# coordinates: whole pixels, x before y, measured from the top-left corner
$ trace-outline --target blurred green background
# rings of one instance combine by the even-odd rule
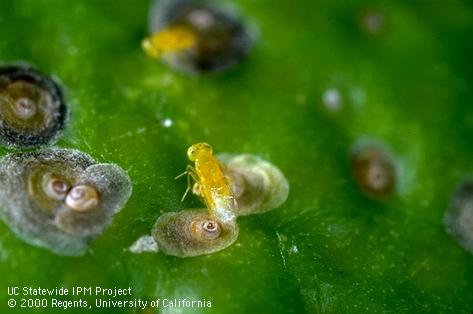
[[[129,172],[135,186],[131,199],[104,234],[91,243],[89,252],[81,258],[60,257],[21,242],[4,223],[0,223],[0,312],[7,313],[7,286],[94,286],[132,288],[133,297],[145,299],[166,298],[211,299],[212,309],[146,309],[143,313],[295,313],[437,312],[470,313],[473,309],[473,258],[446,233],[442,219],[455,186],[467,175],[473,173],[473,4],[469,1],[390,1],[240,0],[232,2],[261,32],[254,50],[240,66],[219,75],[192,76],[176,73],[163,64],[147,58],[140,48],[140,42],[148,33],[148,1],[92,1],[0,0],[0,62],[24,61],[57,78],[63,84],[72,114],[65,133],[56,146],[81,149],[101,162],[115,162]],[[186,182],[172,179],[186,167],[186,148],[197,141],[211,142],[216,152],[250,153],[259,155],[280,167],[289,180],[291,192],[285,205],[267,214],[239,218],[240,236],[236,244],[213,255],[184,259],[159,254],[130,254],[126,249],[140,236],[147,233],[160,213],[202,206],[193,196],[180,203]],[[399,194],[385,201],[371,201],[362,194],[352,178],[347,157],[352,143],[366,137],[380,141],[392,149],[400,168]],[[327,88],[336,88],[343,97],[343,108],[338,112],[329,112],[321,100]],[[371,34],[362,27],[364,12],[375,12],[384,20],[378,33]],[[114,313],[142,313],[130,308],[108,310]],[[166,127],[165,119],[171,119],[172,126]],[[33,312],[61,312],[50,309]]]

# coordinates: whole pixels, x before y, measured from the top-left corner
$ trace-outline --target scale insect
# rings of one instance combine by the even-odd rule
[[[149,26],[150,36],[142,40],[142,48],[149,57],[161,60],[175,69],[190,74],[199,74],[223,71],[239,64],[248,53],[253,45],[255,34],[254,30],[232,10],[222,7],[216,3],[198,0],[156,0],[151,8]]]
[[[22,152],[9,154],[0,158],[0,217],[19,238],[32,245],[45,248],[59,255],[72,256],[84,255],[87,250],[89,242],[98,237],[112,221],[115,214],[123,208],[131,194],[132,186],[131,180],[124,170],[115,164],[98,163],[90,156],[77,150],[61,149],[44,149],[32,152]]]
[[[183,201],[188,192],[192,189],[192,181],[196,182],[194,188],[198,190],[200,195],[207,207],[211,216],[225,223],[236,219],[235,211],[236,203],[233,191],[225,175],[221,165],[217,158],[213,154],[213,149],[208,143],[197,143],[189,147],[187,154],[189,160],[194,162],[194,166],[188,165],[185,172],[177,176],[175,180],[187,174],[188,181],[187,188],[182,198]]]
[[[49,145],[55,142],[62,133],[68,119],[68,110],[64,100],[62,88],[53,79],[46,76],[30,66],[25,64],[17,65],[13,64],[0,67],[0,145],[17,148],[36,148]]]

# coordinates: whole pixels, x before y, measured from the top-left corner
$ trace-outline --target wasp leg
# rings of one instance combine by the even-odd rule
[[[195,168],[190,165],[189,164],[186,168],[186,171],[179,175],[174,178],[177,179],[187,174],[187,187],[181,199],[181,202],[183,202],[188,193],[192,188],[192,180],[194,180],[196,182],[200,181],[199,180],[199,178],[195,169]]]

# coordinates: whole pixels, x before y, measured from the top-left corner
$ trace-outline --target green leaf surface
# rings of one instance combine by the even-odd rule
[[[444,231],[443,218],[456,185],[473,171],[473,61],[473,7],[469,1],[426,2],[312,1],[237,0],[232,2],[250,22],[258,26],[260,34],[253,51],[241,65],[224,73],[199,76],[183,75],[145,56],[139,43],[148,33],[148,1],[92,1],[0,0],[0,62],[24,61],[57,78],[65,89],[72,117],[57,147],[77,148],[93,156],[99,162],[115,162],[128,172],[133,182],[133,193],[126,206],[82,258],[61,257],[21,242],[4,223],[0,223],[0,312],[7,313],[7,286],[71,287],[75,286],[132,287],[132,297],[149,300],[167,298],[210,299],[212,309],[107,309],[112,313],[244,313],[349,313],[385,312],[398,313],[433,312],[470,313],[473,309],[473,258]],[[206,256],[183,259],[161,254],[132,254],[126,250],[140,235],[147,234],[160,213],[203,206],[194,196],[180,203],[186,182],[173,180],[187,165],[186,147],[201,140],[211,143],[217,153],[254,153],[277,165],[288,176],[291,192],[283,206],[269,213],[239,218],[240,235],[236,243],[223,251]],[[391,148],[400,169],[399,193],[390,199],[376,202],[364,196],[352,178],[348,157],[352,144],[363,138],[371,138]],[[382,33],[367,35],[359,25],[360,15],[373,8],[385,17]],[[321,99],[327,88],[338,88],[345,104],[339,113],[328,112]],[[59,309],[16,309],[21,312],[65,312]],[[172,119],[172,127],[163,126],[164,119]],[[74,308],[67,313],[84,312]]]

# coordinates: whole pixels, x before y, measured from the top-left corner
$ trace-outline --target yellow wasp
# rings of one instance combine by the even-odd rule
[[[193,32],[186,28],[178,26],[171,26],[155,33],[150,37],[143,40],[142,45],[143,50],[147,53],[150,57],[157,58],[164,55],[181,51],[191,47],[195,44],[196,40],[196,36]]]
[[[212,146],[206,143],[197,143],[189,147],[187,154],[189,160],[194,162],[194,166],[188,165],[185,172],[175,178],[176,179],[186,174],[188,175],[188,183],[187,188],[182,199],[183,200],[192,187],[192,180],[194,180],[197,186],[196,187],[199,193],[211,214],[223,222],[228,222],[235,219],[235,198],[231,187],[218,160],[213,154]]]

